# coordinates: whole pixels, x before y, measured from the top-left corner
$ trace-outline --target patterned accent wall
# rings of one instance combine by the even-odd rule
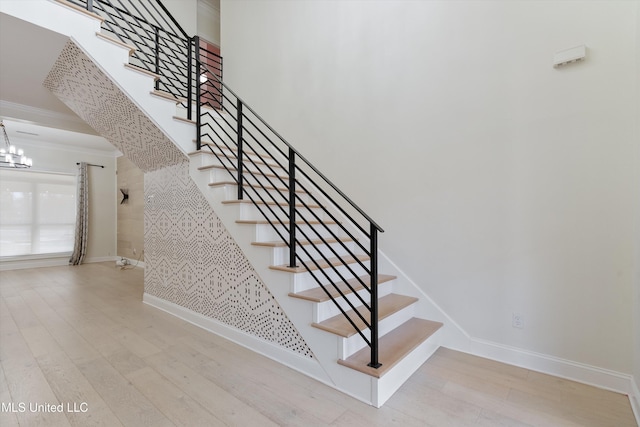
[[[71,41],[69,41],[58,58],[43,84],[48,89],[102,136],[108,140],[142,171],[146,172],[182,162],[187,158],[166,136],[96,65],[82,50]]]
[[[145,292],[193,311],[308,357],[313,357],[310,349],[259,277],[189,175],[188,159],[76,45],[69,41],[43,84],[70,108],[123,153],[133,163],[144,172],[144,230]]]
[[[145,292],[174,303],[296,352],[311,357],[311,352],[292,324],[254,270],[190,177],[187,162],[145,174],[145,259],[146,263]]]

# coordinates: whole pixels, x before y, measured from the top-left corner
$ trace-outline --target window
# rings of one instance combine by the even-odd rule
[[[72,175],[2,169],[0,173],[0,257],[8,257],[41,254],[53,254],[70,253],[73,249],[76,212],[76,178]]]

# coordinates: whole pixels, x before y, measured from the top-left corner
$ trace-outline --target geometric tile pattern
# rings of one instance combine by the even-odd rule
[[[305,356],[313,357],[311,351],[282,309],[257,274],[189,175],[188,159],[148,118],[75,44],[69,41],[43,84],[55,95],[144,172],[144,216],[145,292],[188,309]]]
[[[312,357],[311,351],[248,261],[189,175],[188,160],[180,164],[145,173],[145,292],[176,304],[308,357]]]
[[[95,130],[109,141],[143,172],[150,171],[182,162],[186,157],[166,136],[96,65],[77,45],[69,41],[46,78],[43,85]]]

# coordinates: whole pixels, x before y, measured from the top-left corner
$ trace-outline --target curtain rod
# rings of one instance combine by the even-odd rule
[[[87,163],[88,166],[93,166],[103,168],[105,167],[103,165],[91,164]],[[80,165],[80,162],[77,162],[76,165]]]

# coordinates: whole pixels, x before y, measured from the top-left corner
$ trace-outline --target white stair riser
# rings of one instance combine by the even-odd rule
[[[288,182],[288,175],[286,171],[278,165],[271,162],[269,164],[265,164],[254,156],[250,156],[250,158],[244,157],[243,162],[244,173],[248,175],[250,173],[257,177],[262,177],[262,172],[266,175],[276,175],[282,178],[285,183]],[[200,156],[201,166],[219,165],[231,168],[236,168],[238,164],[237,158],[234,153],[222,153],[218,150],[215,150],[213,154],[209,149],[205,147],[200,150],[204,151]],[[251,179],[250,175],[248,178]]]
[[[340,311],[337,307],[335,302],[330,300],[320,303],[314,304],[314,322],[318,323],[342,313]],[[378,285],[378,294],[379,298],[387,295],[393,292],[393,281],[388,281]],[[365,302],[369,303],[370,299],[370,295],[369,291],[365,289],[361,289],[357,293]],[[358,306],[362,304],[360,300],[352,293],[346,295],[347,299],[355,306]],[[352,308],[344,301],[344,297],[336,300],[344,310],[349,310]]]
[[[168,99],[161,97],[157,97],[164,100],[168,103],[170,103],[175,105],[175,111],[173,115],[173,116],[187,119],[186,110],[184,107],[181,107],[177,104],[176,104],[174,100]]]
[[[275,176],[262,176],[264,175],[247,176],[246,171],[243,176],[244,180],[248,180],[248,182],[255,186],[258,182],[265,186],[280,187],[287,184],[287,179],[285,178],[281,179]],[[231,181],[235,181],[233,177],[237,177],[237,171],[231,168],[228,170],[222,167],[209,168],[209,182],[211,183]]]
[[[276,220],[279,218],[284,221],[287,220],[288,210],[288,206],[268,205],[260,204],[256,206],[252,203],[242,203],[239,207],[239,215],[238,219],[245,220],[260,220],[267,219]],[[300,215],[306,218],[318,218],[322,220],[324,214],[321,208],[315,208],[309,209],[302,207],[296,207],[296,215]],[[250,200],[246,195],[243,200],[250,201]],[[303,239],[302,234],[298,238]]]
[[[325,238],[331,238],[335,236],[340,237],[345,235],[338,224],[328,224],[323,226],[316,224],[309,225],[303,224],[296,224],[296,232],[298,236],[303,237],[305,234],[313,239],[315,239],[321,236]],[[270,241],[281,240],[280,236],[270,224],[258,224],[255,226],[256,232],[255,241]],[[282,236],[288,238],[289,232],[288,233],[289,224],[286,224],[286,228],[280,224],[276,224],[276,228]]]
[[[213,148],[213,152],[209,147],[203,146],[201,149],[202,153],[201,158],[201,166],[205,166],[217,164],[224,164],[236,167],[237,165],[237,154],[225,148],[222,150],[218,148]],[[269,174],[276,174],[284,176],[283,168],[279,166],[272,160],[267,161],[271,169],[256,155],[249,155],[245,154],[243,158],[243,166],[257,171],[258,168]]]
[[[260,200],[259,197],[266,201],[276,201],[280,203],[288,203],[288,194],[284,194],[280,191],[275,189],[265,189],[258,187],[250,189],[245,186],[246,190],[245,194],[250,194]],[[223,200],[237,200],[237,185],[233,184],[223,184],[225,185],[216,186],[224,189],[224,196]],[[303,202],[309,204],[309,196],[301,193],[297,195],[298,204]]]
[[[418,370],[420,366],[430,358],[440,346],[442,330],[441,328],[396,364],[391,372],[389,372],[377,381],[374,392],[375,397],[372,403],[375,407],[379,407],[387,401],[393,394],[397,390],[407,381],[412,374]]]
[[[274,189],[264,183],[256,184],[254,180],[249,182],[245,181],[243,184],[244,194],[243,198],[249,198],[249,197],[268,202],[276,202],[280,204],[289,204],[289,194],[283,189]],[[301,209],[306,205],[309,206],[318,206],[318,204],[310,201],[309,195],[302,193],[296,193],[294,200],[295,204]],[[231,200],[237,199],[237,186],[234,185],[234,187],[228,194]]]
[[[323,256],[329,258],[346,255],[351,251],[352,254],[362,254],[361,248],[356,248],[355,242],[335,242],[328,244],[321,243],[314,246],[309,244],[301,245],[297,248],[297,254],[304,260],[317,259],[321,259]],[[289,247],[278,247],[273,249],[273,264],[276,265],[287,264],[289,261]],[[300,241],[302,236],[298,236]]]
[[[318,282],[325,284],[331,281],[337,281],[342,280],[339,275],[340,275],[347,280],[368,274],[362,266],[356,263],[352,263],[347,267],[343,265],[323,269],[323,271],[315,270],[312,272],[307,272],[292,274],[291,292],[299,292],[318,287]],[[369,266],[369,261],[363,261],[363,264],[368,270]]]
[[[415,303],[379,321],[378,328],[379,332],[378,336],[379,338],[406,322],[415,316],[415,308],[416,304]],[[360,335],[357,333],[348,338],[338,337],[339,342],[338,347],[338,358],[345,359],[352,355],[367,345]],[[362,332],[369,339],[370,337],[370,332],[368,329]]]

